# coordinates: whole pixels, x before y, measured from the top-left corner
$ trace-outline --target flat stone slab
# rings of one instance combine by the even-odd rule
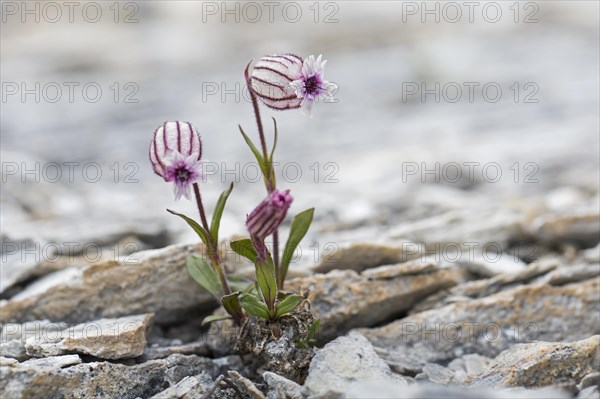
[[[143,354],[146,347],[146,332],[153,320],[153,314],[146,314],[115,319],[102,319],[73,326],[55,333],[44,331],[42,334],[30,337],[25,342],[25,348],[28,355],[36,357],[56,356],[71,353],[76,353],[89,355],[104,359],[119,359],[134,358]]]

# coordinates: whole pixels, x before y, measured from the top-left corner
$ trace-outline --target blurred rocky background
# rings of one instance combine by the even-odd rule
[[[599,323],[600,159],[599,4],[591,1],[505,2],[199,2],[186,1],[70,2],[1,2],[2,158],[0,320],[3,324],[1,355],[15,360],[2,363],[8,397],[77,397],[70,385],[75,380],[104,397],[148,397],[167,389],[162,397],[201,397],[220,374],[250,393],[248,377],[272,397],[318,395],[330,390],[365,398],[374,383],[389,397],[460,396],[454,385],[474,388],[473,397],[503,395],[488,388],[561,386],[545,393],[511,392],[505,397],[568,397],[598,394],[598,345]],[[193,202],[174,202],[171,187],[153,174],[146,155],[154,129],[166,120],[188,120],[198,127],[203,139],[208,181],[202,187],[209,209],[229,181],[236,183],[221,225],[224,238],[244,234],[244,217],[265,194],[250,152],[242,141],[237,123],[256,138],[255,123],[243,82],[243,67],[263,54],[286,53],[325,55],[327,78],[338,86],[335,103],[316,103],[312,120],[295,111],[277,112],[262,108],[269,138],[271,116],[278,118],[278,186],[291,189],[295,198],[292,213],[316,205],[315,223],[302,245],[302,257],[292,266],[293,286],[310,287],[323,328],[322,344],[332,341],[317,358],[304,388],[296,387],[274,375],[251,376],[226,351],[197,340],[198,321],[216,306],[188,277],[182,262],[198,240],[187,226],[164,210],[169,207],[195,216]],[[121,335],[102,327],[99,340],[82,333],[69,340],[60,335],[51,342],[24,339],[23,326],[47,320],[59,332],[82,323],[135,326],[126,346]],[[411,328],[438,323],[479,323],[504,326],[501,341],[487,339],[482,329],[462,340],[429,343]],[[352,375],[357,349],[379,373]],[[526,358],[542,374],[509,375]],[[56,377],[64,380],[64,391],[44,391]],[[101,377],[91,378],[81,362],[99,367]],[[251,276],[249,266],[231,260],[231,267]],[[572,362],[581,365],[577,372],[561,374]],[[558,353],[551,363],[536,350]],[[40,374],[39,391],[26,391]],[[338,371],[336,376],[319,377],[324,369]],[[109,389],[102,378],[121,380]],[[337,359],[329,354],[343,351],[350,357]],[[346,378],[363,383],[349,389]]]

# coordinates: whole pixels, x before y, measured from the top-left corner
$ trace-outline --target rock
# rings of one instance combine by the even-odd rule
[[[324,255],[322,261],[312,270],[316,273],[325,273],[335,269],[344,270],[353,270],[359,272],[370,268],[387,264],[391,264],[405,262],[420,256],[419,246],[414,243],[408,242],[400,244],[372,243],[347,243],[335,246],[333,251]]]
[[[144,315],[132,316],[115,319],[102,319],[77,325],[59,332],[55,335],[43,335],[31,337],[26,340],[25,347],[28,355],[37,357],[54,356],[70,353],[80,353],[104,359],[117,359],[132,358],[142,355],[146,347],[146,332],[153,319],[152,313]]]
[[[192,354],[200,356],[209,356],[211,351],[206,341],[198,341],[184,344],[166,346],[154,345],[147,347],[144,351],[142,359],[145,361],[150,360],[165,358],[173,354],[179,354],[188,355]]]
[[[64,368],[53,366],[41,367],[34,362],[46,361],[51,358],[30,360],[23,363],[1,364],[0,369],[0,378],[8,383],[0,385],[0,396],[13,399],[26,399],[41,398],[48,399],[68,397],[87,398],[111,398],[134,399],[140,397],[150,397],[176,384],[184,378],[191,375],[197,375],[205,372],[214,379],[219,372],[210,359],[202,358],[195,356],[173,355],[166,359],[155,360],[132,366],[107,362],[96,362],[74,365]],[[72,358],[78,355],[67,355]]]
[[[580,391],[578,395],[577,394],[576,399],[597,399],[600,395],[600,388],[597,386],[590,386]]]
[[[352,390],[346,397],[359,399],[375,397],[377,398],[404,399],[440,398],[449,399],[538,399],[542,398],[547,399],[572,399],[569,393],[553,388],[544,388],[535,390],[517,389],[496,390],[477,388],[479,389],[468,389],[444,385],[425,383],[412,384],[408,386],[403,386],[390,382],[366,383],[356,382],[349,385]]]
[[[445,385],[451,382],[454,376],[454,372],[451,370],[445,367],[435,363],[426,363],[423,367],[423,373],[427,376],[427,380],[435,383]]]
[[[42,369],[45,368],[63,368],[83,363],[79,355],[62,355],[60,356],[51,356],[43,358],[31,359],[24,362],[21,364],[28,366]]]
[[[554,245],[558,244],[563,245],[570,243],[587,248],[595,246],[600,242],[600,215],[597,210],[591,210],[573,214],[557,215],[542,215],[533,222],[534,233],[538,241],[548,245]]]
[[[444,249],[448,243],[454,247],[457,243],[472,244],[477,244],[475,249],[482,249],[491,243],[500,250],[506,250],[511,242],[521,242],[528,234],[523,227],[524,215],[520,212],[495,208],[493,209],[483,209],[477,212],[470,209],[466,210],[455,210],[416,221],[402,224],[391,230],[388,234],[391,239],[407,239],[413,242],[426,243],[425,253],[438,252]]]
[[[60,332],[69,326],[65,323],[54,323],[47,320],[40,320],[36,321],[32,321],[21,324],[17,323],[8,323],[3,325],[0,334],[0,356],[15,358],[21,361],[28,359],[31,356],[27,354],[25,344],[26,340],[32,337],[36,337],[36,339],[40,339],[44,337],[56,337]]]
[[[478,255],[471,258],[459,261],[458,264],[464,267],[469,271],[483,277],[492,277],[499,274],[510,275],[514,275],[523,271],[528,266],[519,259],[502,252],[501,254],[488,255],[484,256]]]
[[[23,343],[19,340],[13,340],[15,339],[5,342],[0,342],[0,356],[4,357],[13,358],[22,361],[28,359],[30,355],[27,355],[25,347]]]
[[[578,388],[581,390],[585,389],[592,386],[600,387],[600,373],[598,370],[587,375],[583,378],[579,384]]]
[[[208,391],[213,383],[212,378],[208,375],[204,373],[195,376],[189,376],[184,378],[176,384],[153,396],[151,399],[203,399],[204,396]]]
[[[593,263],[599,263],[600,261],[600,244],[596,246],[597,247],[586,249],[583,253],[583,257],[586,262]]]
[[[267,395],[267,399],[303,399],[302,391],[302,387],[298,384],[277,374],[266,371],[262,376],[269,388]]]
[[[351,270],[337,270],[324,274],[318,274],[305,278],[292,279],[285,283],[287,287],[306,289],[310,290],[311,306],[316,318],[322,320],[318,338],[323,341],[340,335],[354,327],[374,325],[401,315],[422,299],[438,291],[458,284],[466,280],[466,274],[462,269],[454,267],[442,269],[434,265],[413,262],[380,267],[366,270],[359,274]]]
[[[35,239],[31,238],[17,239],[8,235],[2,234],[0,237],[0,256],[2,256],[2,265],[0,268],[0,294],[4,293],[9,289],[32,276],[41,258],[42,249],[47,247],[47,243],[39,238]],[[54,256],[54,248],[50,247],[47,251],[46,256],[50,257]]]
[[[253,382],[239,374],[237,371],[231,370],[233,371],[228,371],[229,380],[243,393],[245,398],[252,399],[266,399],[263,393],[255,386]]]
[[[392,382],[399,385],[407,385],[402,377],[393,373],[385,363],[375,352],[367,339],[359,334],[354,333],[347,336],[340,337],[329,343],[317,352],[311,362],[308,376],[304,385],[304,392],[309,395],[318,395],[329,394],[348,395],[352,393],[349,384],[356,381],[364,383]]]
[[[561,267],[549,273],[538,279],[539,282],[546,283],[557,286],[589,279],[600,275],[600,264],[581,264],[577,265]]]
[[[475,353],[473,354],[468,354],[463,356],[462,359],[464,360],[465,368],[467,375],[479,374],[488,368],[491,361],[491,359],[487,357]]]
[[[357,330],[366,336],[390,366],[398,372],[419,373],[426,362],[445,362],[468,353],[477,353],[489,357],[493,357],[515,344],[538,340],[554,342],[579,340],[600,333],[600,306],[597,295],[600,285],[600,279],[594,279],[559,287],[536,284],[526,285],[504,291],[488,297],[452,304],[409,316],[378,328]]]
[[[548,261],[533,262],[516,274],[508,274],[502,273],[488,279],[484,279],[472,281],[468,281],[437,293],[427,298],[418,304],[409,312],[410,314],[419,313],[424,311],[441,307],[451,303],[462,302],[468,301],[475,298],[480,298],[491,295],[521,283],[528,282],[539,276],[546,274],[560,266],[556,260]]]
[[[156,322],[164,322],[188,319],[199,310],[206,310],[216,307],[216,302],[194,282],[188,274],[185,265],[185,260],[188,255],[200,250],[200,247],[188,245],[176,245],[159,250],[143,251],[129,257],[125,260],[102,262],[85,267],[67,269],[48,275],[9,300],[0,302],[0,322],[22,322],[32,320],[46,319],[78,323],[105,317],[118,317],[136,314],[156,312]]]
[[[468,377],[465,384],[469,386],[514,387],[539,387],[551,385],[557,386],[573,387],[588,374],[598,369],[600,362],[600,334],[587,339],[570,343],[539,342],[531,344],[518,344],[503,352],[497,356],[485,372]]]

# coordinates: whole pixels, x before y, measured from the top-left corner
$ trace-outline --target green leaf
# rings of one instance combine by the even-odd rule
[[[302,296],[295,294],[288,296],[283,300],[276,305],[276,317],[280,317],[292,311],[302,302],[303,298]]]
[[[313,220],[314,208],[310,208],[296,215],[291,224],[289,236],[284,249],[281,261],[280,270],[280,277],[279,286],[282,287],[292,258],[295,250],[300,242],[306,234]]]
[[[318,329],[320,325],[320,319],[316,319],[313,323],[310,328],[308,333],[306,339],[309,342],[315,342],[316,340],[316,335],[318,331]]]
[[[260,300],[260,299],[253,295],[243,295],[240,301],[242,307],[248,314],[268,320],[270,319],[270,313],[265,303]]]
[[[233,291],[244,291],[248,290],[248,287],[253,287],[253,282],[249,281],[243,277],[238,275],[228,274],[227,277],[229,285]]]
[[[239,320],[243,317],[242,307],[239,298],[241,291],[238,291],[231,294],[223,296],[221,299],[223,306],[227,312],[227,313],[231,315],[234,319]]]
[[[234,252],[248,259],[254,263],[258,255],[250,239],[242,239],[240,240],[234,241],[230,243],[230,246]]]
[[[203,325],[214,322],[228,319],[232,319],[230,315],[211,315],[206,317],[205,317],[202,322],[201,325]]]
[[[220,224],[221,219],[225,206],[227,200],[233,188],[233,183],[231,183],[228,189],[224,190],[221,194],[218,200],[214,210],[210,228],[213,243],[218,243],[218,235]]]
[[[213,267],[201,257],[197,255],[189,255],[186,260],[186,264],[188,272],[193,279],[202,287],[218,300],[220,300],[221,295],[221,285],[217,274]]]
[[[210,243],[209,234],[206,230],[195,221],[187,216],[169,209],[166,210],[172,214],[180,217],[185,220],[188,224],[198,235],[204,244],[209,248],[211,247]]]
[[[245,133],[240,125],[238,125],[240,131],[243,136],[244,139],[250,148],[254,155],[265,178],[269,177],[269,171],[266,166],[265,159],[264,161],[263,157],[259,151],[248,136]]]
[[[275,302],[277,295],[277,285],[275,277],[274,266],[270,256],[269,255],[269,260],[264,260],[260,258],[256,258],[255,268],[257,280],[261,293],[269,310],[273,311],[275,307]]]
[[[287,297],[291,295],[295,295],[291,292],[287,292],[281,291],[279,290],[277,294],[277,299],[278,301],[282,301]]]

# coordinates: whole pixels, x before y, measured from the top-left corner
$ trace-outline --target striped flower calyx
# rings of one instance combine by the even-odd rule
[[[175,200],[183,196],[190,200],[191,185],[201,179],[201,165],[202,145],[199,133],[189,122],[174,121],[176,122],[166,122],[156,130],[149,151],[149,157],[155,173],[163,178],[167,182],[172,182],[174,186]]]
[[[253,241],[264,241],[265,238],[275,232],[284,219],[291,204],[293,199],[288,190],[282,192],[276,189],[266,197],[250,214],[247,218],[247,228]]]
[[[291,85],[292,82],[301,78],[302,74],[303,62],[302,58],[292,54],[285,54],[281,55],[274,55],[262,57],[253,68],[251,78],[251,89],[256,95],[265,105],[273,109],[280,110],[295,109],[300,108],[303,99],[298,97],[296,91]]]

